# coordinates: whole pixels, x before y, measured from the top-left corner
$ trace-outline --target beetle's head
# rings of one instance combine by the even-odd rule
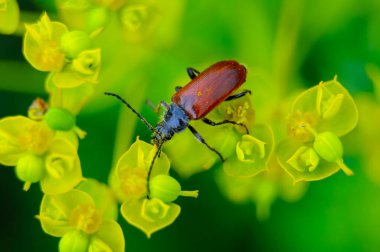
[[[161,145],[165,142],[171,139],[174,133],[172,129],[169,127],[165,121],[162,122],[156,125],[156,127],[152,137],[153,143],[154,144],[157,146]]]

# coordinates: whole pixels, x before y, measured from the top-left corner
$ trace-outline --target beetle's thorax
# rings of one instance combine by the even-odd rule
[[[167,111],[165,112],[163,120],[157,124],[153,137],[153,143],[157,145],[161,145],[162,143],[171,139],[174,134],[182,131],[186,129],[189,123],[189,118],[181,107],[174,103],[171,103]]]

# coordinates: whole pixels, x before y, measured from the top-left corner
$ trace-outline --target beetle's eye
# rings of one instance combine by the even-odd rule
[[[167,113],[165,115],[165,120],[169,120],[172,116],[172,112],[171,111],[167,111]]]

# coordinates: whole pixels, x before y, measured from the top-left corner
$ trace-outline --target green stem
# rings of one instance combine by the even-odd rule
[[[80,139],[84,139],[87,134],[87,132],[83,131],[83,130],[76,126],[74,127],[74,131],[76,134]]]
[[[197,190],[193,190],[195,191],[182,191],[180,192],[180,196],[191,197],[197,198],[198,197],[198,193],[199,191]]]
[[[24,183],[23,189],[24,191],[28,191],[30,188],[31,184],[32,183],[28,181]]]
[[[294,54],[297,44],[299,33],[300,28],[302,23],[302,15],[294,13],[303,13],[303,1],[298,0],[294,1],[284,1],[280,16],[274,47],[273,70],[274,81],[277,86],[281,91],[282,95],[286,91],[284,87],[290,87],[289,83],[289,79],[294,71],[296,62],[294,58]]]
[[[348,167],[347,166],[343,161],[343,159],[341,159],[336,162],[346,175],[351,176],[354,174],[352,170]]]

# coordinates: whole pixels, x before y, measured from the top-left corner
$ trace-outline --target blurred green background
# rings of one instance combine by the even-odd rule
[[[270,116],[265,114],[268,104],[279,104],[303,89],[332,78],[335,74],[352,95],[371,103],[373,113],[378,113],[379,103],[376,97],[376,87],[368,76],[368,66],[380,66],[380,2],[375,0],[265,1],[198,1],[152,1],[130,1],[152,7],[152,19],[142,20],[140,32],[130,35],[110,24],[96,42],[102,47],[103,63],[98,92],[78,117],[78,125],[89,134],[80,144],[79,152],[84,176],[94,178],[106,183],[114,159],[139,135],[148,142],[150,138],[148,130],[120,105],[100,95],[103,90],[119,92],[153,123],[158,120],[156,116],[144,103],[147,98],[155,104],[162,100],[169,101],[175,86],[187,84],[188,80],[185,68],[191,66],[201,70],[218,60],[235,59],[248,66],[247,84],[252,89],[257,119],[264,123]],[[213,169],[180,181],[184,188],[200,189],[200,197],[196,200],[179,198],[178,203],[182,209],[180,217],[170,226],[155,234],[148,240],[142,232],[120,220],[126,241],[126,251],[380,251],[380,165],[375,162],[368,168],[366,152],[376,152],[379,145],[366,146],[367,137],[380,138],[378,130],[364,135],[358,129],[345,139],[345,161],[355,171],[355,176],[347,177],[341,172],[324,180],[311,183],[305,196],[297,202],[289,203],[278,200],[273,204],[270,219],[260,222],[256,218],[254,203],[235,205],[222,196],[215,182]],[[22,183],[15,177],[13,167],[0,167],[0,251],[56,251],[58,239],[44,234],[35,216],[38,212],[42,195],[38,186],[33,186],[28,193],[22,192]],[[0,117],[21,114],[25,115],[28,107],[36,96],[47,98],[43,85],[46,74],[33,69],[24,59],[22,53],[22,36],[0,36]],[[30,22],[35,22],[43,10],[48,10],[53,19],[58,19],[53,1],[18,1],[22,12],[21,17]],[[376,114],[360,114],[360,118],[371,117],[365,123],[380,126],[380,121]]]

